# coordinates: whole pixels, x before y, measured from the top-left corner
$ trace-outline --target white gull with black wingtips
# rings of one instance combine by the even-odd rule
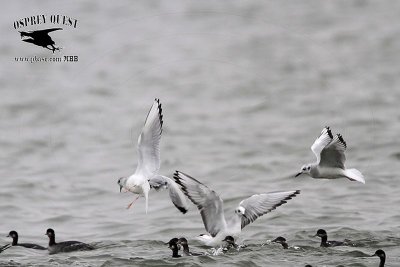
[[[141,196],[145,196],[146,214],[148,210],[148,195],[151,188],[158,190],[164,188],[168,188],[170,197],[174,205],[183,213],[187,213],[187,203],[184,195],[177,184],[170,178],[158,174],[160,166],[160,150],[159,145],[162,132],[163,118],[160,100],[156,98],[148,114],[141,133],[138,139],[138,164],[135,173],[128,177],[123,177],[119,178],[118,183],[120,186],[120,192],[123,188],[128,191],[138,195],[128,206],[129,209],[135,201]]]
[[[319,137],[315,141],[311,147],[311,149],[316,156],[317,162],[303,165],[300,172],[296,176],[296,177],[304,173],[312,177],[313,178],[328,179],[347,178],[352,181],[357,181],[365,184],[365,179],[361,172],[356,169],[346,169],[345,165],[346,158],[344,153],[347,147],[347,145],[340,133],[333,136],[329,127],[327,125],[322,131]]]
[[[194,178],[177,170],[174,175],[175,180],[181,187],[186,196],[198,207],[206,230],[209,234],[202,234],[197,238],[207,246],[213,246],[220,245],[226,236],[238,237],[245,226],[251,223],[261,216],[275,209],[300,193],[300,190],[281,192],[274,192],[263,194],[255,194],[248,198],[241,201],[235,210],[230,220],[226,221],[223,206],[223,201],[218,194]]]

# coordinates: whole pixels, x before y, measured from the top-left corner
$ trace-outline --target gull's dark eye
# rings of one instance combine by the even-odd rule
[[[301,170],[305,171],[307,169],[305,167]]]

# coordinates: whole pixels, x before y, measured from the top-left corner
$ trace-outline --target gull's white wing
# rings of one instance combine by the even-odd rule
[[[136,171],[137,174],[141,174],[147,177],[151,177],[159,172],[160,164],[160,152],[159,145],[161,137],[162,132],[163,118],[161,105],[160,100],[156,98],[148,114],[144,125],[141,133],[138,139],[138,163]]]
[[[329,145],[324,148],[321,153],[321,157],[319,165],[322,167],[322,166],[327,167],[335,167],[345,169],[345,165],[346,158],[344,153],[347,147],[346,143],[343,138],[340,134],[337,134]]]
[[[181,186],[182,190],[187,197],[197,206],[200,212],[205,228],[210,235],[214,237],[222,230],[226,229],[226,222],[223,210],[223,201],[217,193],[206,186],[197,180],[190,176],[181,172],[177,171],[174,174],[174,178],[177,184]]]
[[[322,130],[320,135],[315,141],[311,147],[311,149],[317,158],[317,163],[319,163],[321,158],[321,151],[332,141],[333,137],[332,133],[329,127],[327,126]]]
[[[239,207],[243,207],[245,211],[242,217],[241,226],[242,229],[247,225],[255,221],[259,217],[265,214],[270,212],[285,203],[301,192],[297,190],[295,191],[278,192],[274,192],[263,194],[256,194],[244,200],[239,203]]]
[[[188,211],[188,207],[185,195],[183,193],[180,189],[178,185],[173,180],[168,177],[160,175],[156,175],[149,180],[150,187],[158,191],[158,190],[163,189],[169,189],[169,195],[171,199],[171,200],[176,207],[180,211],[184,214]]]

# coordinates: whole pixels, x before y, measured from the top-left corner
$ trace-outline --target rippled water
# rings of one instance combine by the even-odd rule
[[[399,206],[400,114],[398,106],[399,99],[400,25],[398,1],[220,1],[96,1],[90,2],[10,1],[2,4],[0,55],[1,62],[0,165],[0,245],[11,241],[5,237],[11,229],[20,232],[20,242],[31,242],[46,245],[45,229],[55,228],[58,240],[78,240],[94,244],[98,248],[94,251],[52,255],[45,252],[12,247],[0,255],[0,265],[43,266],[173,266],[207,266],[224,265],[247,266],[303,266],[307,263],[317,266],[378,266],[378,258],[367,257],[380,247],[387,252],[387,266],[400,266]],[[162,100],[165,122],[161,146],[162,162],[161,173],[170,176],[177,169],[191,174],[221,194],[228,212],[243,198],[252,194],[277,190],[302,189],[300,196],[245,228],[242,237],[247,247],[224,255],[173,259],[164,243],[176,236],[186,236],[195,251],[208,251],[192,239],[205,230],[195,206],[184,216],[169,203],[167,192],[151,193],[149,214],[145,215],[143,198],[130,210],[124,209],[133,196],[119,193],[117,178],[132,173],[136,165],[136,141],[148,110],[155,96]],[[314,160],[310,147],[325,124],[342,133],[348,144],[347,166],[358,168],[366,177],[366,185],[342,180],[330,181],[307,178],[291,178],[303,164]],[[13,61],[16,56],[52,56],[51,52],[20,41],[19,35],[11,26],[15,19],[42,13],[66,14],[79,20],[77,30],[65,29],[51,34],[63,48],[57,55],[79,55],[79,63],[22,63]],[[318,248],[319,240],[313,236],[318,228],[325,228],[333,240],[352,239],[356,247]],[[285,250],[267,241],[279,235],[285,236],[289,243],[301,248]]]

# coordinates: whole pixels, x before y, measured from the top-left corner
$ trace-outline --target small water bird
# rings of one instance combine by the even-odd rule
[[[42,246],[36,244],[26,243],[18,243],[18,234],[17,232],[13,230],[14,231],[10,231],[7,237],[11,237],[13,240],[11,245],[14,246],[19,246],[27,248],[42,250],[46,250],[46,248]]]
[[[172,251],[172,256],[173,258],[177,258],[182,257],[182,256],[178,254],[178,252],[180,248],[178,245],[178,243],[179,239],[177,238],[173,238],[167,243],[165,243],[169,245],[168,246]]]
[[[380,262],[379,267],[384,267],[386,258],[386,256],[385,252],[381,249],[377,250],[372,256],[371,254],[371,258],[373,256],[378,256],[380,258]]]
[[[288,249],[289,247],[287,242],[285,238],[281,236],[278,237],[271,241],[272,242],[276,243],[281,244],[284,249]]]
[[[182,237],[178,240],[177,244],[182,246],[183,247],[183,251],[184,255],[189,256],[200,256],[204,254],[200,253],[192,252],[189,250],[189,247],[187,239],[183,237]]]
[[[239,246],[235,243],[235,239],[231,236],[227,236],[221,241],[226,242],[226,245],[223,246],[224,250],[228,250],[232,248],[237,249],[238,249]]]
[[[188,211],[185,197],[175,182],[168,177],[160,175],[158,173],[160,166],[160,150],[159,145],[162,132],[163,118],[160,100],[156,98],[147,116],[141,133],[138,139],[138,164],[135,173],[128,177],[123,177],[119,178],[118,183],[120,187],[120,191],[123,189],[138,195],[127,207],[129,209],[140,196],[144,196],[145,200],[145,210],[147,215],[148,207],[148,196],[151,188],[158,190],[164,188],[168,188],[170,197],[174,205],[184,214]]]
[[[320,247],[328,247],[343,246],[347,246],[349,245],[348,240],[340,241],[329,241],[327,240],[328,238],[327,232],[323,229],[319,229],[315,235],[316,236],[320,237],[321,239]]]
[[[216,246],[222,243],[226,236],[231,236],[235,238],[240,235],[243,228],[254,221],[261,216],[272,211],[297,195],[301,192],[298,190],[282,192],[274,192],[262,194],[255,194],[248,198],[241,201],[232,215],[231,220],[226,221],[223,206],[223,201],[218,194],[194,178],[177,170],[174,175],[175,182],[180,185],[184,193],[197,207],[200,212],[204,226],[208,234],[202,234],[197,239],[207,246]]]
[[[313,178],[322,179],[331,179],[346,178],[352,181],[356,181],[365,184],[365,179],[361,172],[356,169],[347,169],[345,166],[346,157],[345,156],[345,152],[347,145],[343,138],[340,134],[333,136],[329,127],[325,127],[318,138],[316,139],[311,148],[317,159],[317,162],[303,165],[299,173],[294,176],[296,177],[302,174],[307,174]]]
[[[48,230],[47,228],[46,234],[49,238],[49,244],[48,249],[50,254],[53,254],[63,252],[82,251],[89,250],[93,250],[94,248],[93,246],[77,241],[67,241],[56,243],[55,238],[55,233],[53,229],[49,228]]]

